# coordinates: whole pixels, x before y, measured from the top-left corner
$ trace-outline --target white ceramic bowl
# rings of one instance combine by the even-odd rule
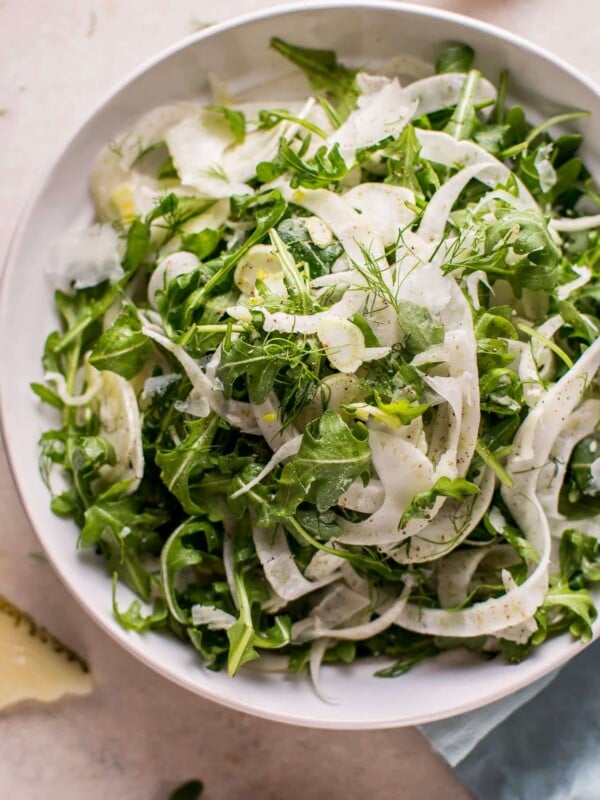
[[[527,685],[577,654],[582,647],[566,636],[546,644],[520,666],[507,666],[499,660],[486,663],[457,652],[445,654],[394,680],[373,678],[374,663],[365,662],[345,667],[324,667],[323,689],[338,702],[328,705],[317,697],[307,679],[245,671],[234,678],[206,670],[193,649],[156,632],[141,636],[124,631],[112,618],[110,582],[99,559],[76,551],[76,526],[54,516],[49,509],[49,495],[38,473],[38,437],[49,421],[28,387],[41,376],[40,358],[46,334],[56,325],[50,288],[43,277],[49,258],[49,244],[68,228],[90,222],[93,214],[87,180],[92,162],[100,147],[154,106],[180,99],[198,98],[207,93],[207,72],[214,72],[238,90],[246,90],[290,73],[290,67],[267,46],[274,34],[294,43],[335,49],[343,61],[369,66],[396,54],[410,54],[432,62],[441,44],[451,39],[470,43],[477,51],[477,63],[492,80],[506,67],[510,68],[512,93],[538,119],[568,108],[588,108],[594,115],[580,126],[586,137],[586,158],[596,175],[600,172],[600,96],[596,87],[563,63],[529,43],[487,25],[436,10],[384,2],[313,3],[257,14],[209,29],[156,57],[118,87],[98,108],[68,144],[20,220],[4,275],[0,311],[0,372],[2,383],[1,408],[6,442],[14,474],[26,511],[56,571],[91,616],[133,655],[168,678],[209,699],[260,716],[306,726],[337,728],[380,728],[422,723],[476,708]]]

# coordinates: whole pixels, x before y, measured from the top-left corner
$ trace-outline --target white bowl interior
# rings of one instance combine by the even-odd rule
[[[297,44],[335,49],[343,60],[368,67],[403,52],[432,62],[442,43],[451,40],[466,41],[476,49],[478,66],[493,80],[507,66],[511,73],[511,94],[530,109],[534,120],[569,108],[586,108],[597,115],[579,126],[586,135],[586,160],[597,175],[600,158],[600,102],[595,88],[555,59],[516,39],[481,24],[431,10],[387,3],[304,6],[264,13],[203,33],[161,56],[124,83],[98,109],[67,146],[20,221],[4,276],[0,325],[1,406],[5,438],[15,478],[27,512],[41,542],[64,582],[96,621],[134,655],[169,678],[199,694],[250,713],[295,724],[336,728],[377,728],[422,723],[478,707],[530,683],[579,652],[582,646],[564,637],[543,646],[531,659],[516,667],[497,662],[485,663],[454,652],[422,665],[399,679],[374,679],[375,664],[365,662],[345,667],[324,667],[323,690],[337,702],[329,705],[318,698],[306,679],[244,671],[234,679],[205,669],[193,649],[156,632],[141,636],[123,631],[112,617],[109,579],[98,558],[76,552],[76,526],[54,516],[49,510],[49,497],[38,471],[38,437],[48,426],[48,416],[33,397],[28,385],[41,376],[40,357],[46,335],[56,326],[51,291],[43,275],[50,262],[50,245],[63,231],[89,222],[93,215],[87,181],[92,161],[101,146],[128,127],[140,114],[162,103],[206,96],[209,71],[228,81],[236,92],[254,89],[290,73],[289,65],[268,48],[270,37],[276,35]]]

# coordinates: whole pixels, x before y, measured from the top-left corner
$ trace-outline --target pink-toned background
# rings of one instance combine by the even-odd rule
[[[468,795],[415,729],[380,732],[348,733],[295,729],[241,715],[189,695],[137,663],[88,620],[44,562],[35,556],[40,548],[18,502],[0,441],[0,592],[20,604],[91,660],[96,686],[93,696],[46,707],[23,707],[0,715],[0,797],[15,800],[164,800],[181,781],[197,776],[206,783],[205,800],[280,800],[388,800],[464,800]],[[261,8],[288,3],[259,0],[222,0],[221,4],[199,0],[0,0],[0,256],[2,260],[20,208],[64,141],[110,87],[144,59],[208,23]],[[594,0],[431,0],[415,4],[459,12],[505,27],[561,55],[596,80],[600,80],[598,37],[600,5]]]

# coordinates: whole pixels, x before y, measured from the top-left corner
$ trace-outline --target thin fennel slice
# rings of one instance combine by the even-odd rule
[[[333,573],[319,580],[313,581],[307,580],[300,572],[295,562],[284,533],[279,527],[272,531],[255,527],[253,533],[255,547],[266,577],[276,594],[286,601],[295,600],[336,580],[337,576]]]

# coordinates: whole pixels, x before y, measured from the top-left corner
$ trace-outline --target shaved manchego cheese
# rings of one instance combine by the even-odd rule
[[[53,702],[66,695],[88,695],[92,690],[92,681],[87,664],[73,651],[40,626],[30,617],[0,595],[0,710],[23,701]]]

